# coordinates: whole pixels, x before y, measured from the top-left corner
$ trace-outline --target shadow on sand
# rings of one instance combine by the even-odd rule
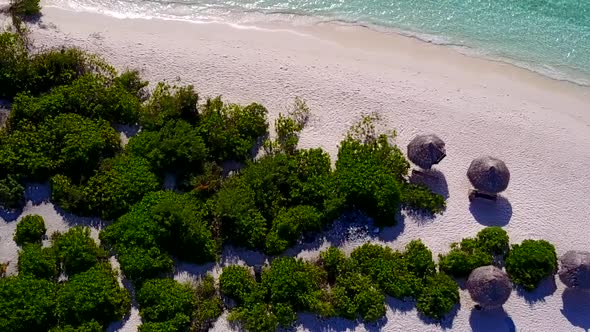
[[[521,287],[517,287],[517,294],[525,299],[526,303],[533,304],[539,302],[544,302],[546,297],[548,297],[555,293],[556,289],[557,289],[556,285],[555,276],[550,276],[542,281],[535,290],[530,292],[525,290]]]
[[[500,331],[513,332],[517,332],[516,327],[511,317],[507,314],[503,308],[478,310],[473,308],[471,312],[469,320],[470,326],[473,332],[496,332]]]
[[[566,319],[574,326],[579,327],[587,331],[590,331],[590,292],[583,290],[571,288],[566,288],[562,295],[563,307],[560,311]]]
[[[435,169],[432,169],[427,171],[423,171],[423,173],[413,172],[409,179],[409,183],[423,185],[430,189],[433,192],[443,196],[446,201],[449,197],[449,193],[448,184],[445,175],[441,172]]]
[[[49,201],[51,197],[51,187],[48,181],[41,183],[27,183],[25,187],[24,195],[25,197],[25,201],[31,201],[33,205],[38,205]]]
[[[474,217],[481,225],[488,226],[504,226],[508,224],[512,216],[512,206],[506,198],[502,196],[498,196],[496,202],[483,199],[475,199],[470,204],[469,210]]]

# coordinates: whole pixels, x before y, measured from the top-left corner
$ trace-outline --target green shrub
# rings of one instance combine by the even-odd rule
[[[171,120],[175,120],[182,119],[189,122],[194,123],[198,118],[197,106],[198,102],[198,94],[194,91],[194,87],[191,85],[183,87],[171,86],[165,83],[159,82],[151,95],[145,104],[141,109],[140,114],[140,124],[148,130],[157,130],[162,127]]]
[[[270,254],[279,254],[286,250],[290,246],[294,245],[301,235],[307,232],[317,232],[322,228],[323,216],[315,207],[310,206],[300,205],[280,212],[274,220],[270,232],[267,236],[266,243],[266,252]]]
[[[196,297],[196,304],[195,317],[192,324],[191,329],[198,331],[205,331],[209,330],[209,326],[223,313],[223,303],[215,287],[215,281],[212,275],[208,274],[196,285],[195,291]]]
[[[181,176],[189,172],[196,173],[202,170],[205,159],[207,155],[207,150],[197,130],[192,127],[189,123],[180,120],[178,121],[169,121],[158,131],[142,131],[137,135],[131,138],[126,148],[131,154],[143,157],[149,161],[155,171],[161,173],[165,171],[171,171]]]
[[[0,99],[11,99],[19,92],[25,90],[25,87],[29,80],[28,52],[24,38],[16,33],[4,32],[0,34],[0,54],[3,54],[0,58]]]
[[[337,315],[353,320],[359,317],[368,322],[377,320],[385,315],[384,296],[376,285],[374,285],[370,278],[357,273],[348,273],[336,279],[336,285],[332,288],[332,299]]]
[[[40,0],[11,0],[10,8],[9,9],[10,13],[14,16],[30,16],[40,14],[41,7],[39,6]]]
[[[453,243],[451,246],[451,251],[444,255],[439,255],[439,270],[457,278],[466,277],[476,268],[482,266],[491,265],[493,261],[493,257],[489,252],[485,251],[481,248],[479,243],[476,239],[466,238],[461,241],[461,243]]]
[[[245,302],[250,293],[254,291],[257,286],[255,281],[248,268],[243,266],[232,265],[230,266],[224,267],[220,278],[220,289],[223,294],[236,301],[239,306]]]
[[[143,158],[133,156],[121,155],[114,158],[102,161],[99,171],[85,183],[79,186],[73,185],[70,180],[61,176],[53,177],[51,182],[52,190],[52,198],[58,205],[67,210],[74,213],[91,216],[97,215],[106,220],[112,220],[127,212],[132,205],[140,200],[145,193],[156,191],[159,187],[159,180],[151,170],[149,163]]]
[[[507,254],[509,250],[509,239],[508,235],[505,230],[496,226],[491,227],[487,227],[483,229],[477,234],[476,238],[478,242],[480,247],[487,252],[493,255],[499,255],[503,256]]]
[[[437,320],[441,319],[452,310],[455,305],[459,303],[459,289],[457,283],[444,273],[439,273],[427,278],[425,287],[421,295],[417,299],[417,304],[416,304],[418,312],[426,316]]]
[[[436,266],[433,260],[432,252],[419,240],[414,240],[406,245],[403,255],[404,260],[407,262],[407,266],[408,270],[417,276],[421,278],[425,278],[434,275],[436,272]]]
[[[259,139],[268,134],[267,110],[261,105],[253,103],[247,106],[241,106],[234,104],[224,104],[220,97],[213,99],[208,99],[202,109],[198,128],[209,150],[209,159],[216,161],[224,161],[228,160],[243,161],[251,159],[251,154]]]
[[[120,286],[113,270],[107,264],[99,264],[84,272],[79,273],[70,277],[67,283],[60,288],[57,300],[57,304],[55,311],[60,322],[60,324],[77,326],[93,320],[97,321],[104,328],[112,321],[120,320],[130,311],[131,303],[130,295],[124,288]]]
[[[195,296],[194,291],[190,286],[179,283],[172,279],[165,278],[163,279],[153,279],[145,281],[137,293],[137,300],[139,305],[141,318],[146,323],[157,323],[174,322],[171,325],[177,328],[175,331],[187,331],[194,313],[197,300]],[[148,330],[156,331],[152,326]],[[141,332],[147,329],[140,327]],[[165,326],[171,323],[166,323]]]
[[[70,228],[66,233],[54,233],[52,236],[53,246],[66,274],[71,277],[74,275],[88,270],[107,258],[107,253],[97,245],[90,235],[90,228],[77,226]]]
[[[277,330],[279,326],[279,320],[272,310],[270,305],[263,303],[253,303],[247,306],[235,309],[231,311],[228,320],[233,321],[238,321],[245,330],[249,332],[273,332]]]
[[[172,262],[168,254],[173,254],[179,258],[200,264],[216,260],[219,245],[218,240],[214,237],[211,226],[207,220],[208,210],[204,203],[199,201],[189,194],[182,195],[177,193],[160,191],[148,194],[127,213],[103,230],[100,234],[101,241],[112,248],[117,252],[122,269],[127,277],[133,280],[157,277],[161,273],[172,271]]]
[[[545,240],[525,240],[520,244],[513,245],[506,259],[505,265],[507,273],[514,283],[520,285],[526,290],[531,291],[535,289],[542,280],[554,274],[557,267],[557,258],[554,246]]]
[[[320,253],[320,265],[327,273],[327,278],[330,283],[335,283],[337,276],[343,274],[349,267],[348,260],[342,251],[336,247],[331,247],[326,250]]]
[[[408,209],[415,211],[425,211],[431,214],[442,213],[446,207],[446,203],[445,199],[442,195],[434,193],[428,188],[426,186],[407,183],[402,186],[401,199],[402,204]]]
[[[104,328],[101,324],[94,320],[88,322],[86,322],[81,325],[77,326],[68,325],[64,326],[57,327],[53,329],[50,330],[50,332],[103,332]]]
[[[19,182],[15,176],[8,174],[5,179],[0,179],[0,206],[8,209],[12,209],[17,208],[25,204],[24,191],[24,187]]]
[[[23,332],[34,331],[41,331],[46,330],[56,324],[57,320],[54,314],[54,308],[56,304],[57,285],[47,280],[21,276],[14,277],[0,278],[0,330],[5,331]]]
[[[43,248],[38,244],[26,244],[19,253],[18,260],[18,267],[19,275],[28,276],[39,279],[46,279],[52,281],[56,281],[59,275],[58,261],[55,253],[52,248]]]
[[[38,215],[29,215],[22,218],[17,225],[13,239],[18,244],[16,245],[22,246],[28,243],[41,243],[42,239],[46,232],[46,229],[44,221],[42,217]]]

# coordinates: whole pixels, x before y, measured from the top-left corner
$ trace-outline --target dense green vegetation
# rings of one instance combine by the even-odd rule
[[[542,280],[554,274],[557,268],[557,257],[554,246],[545,240],[525,240],[520,244],[512,245],[511,249],[506,259],[506,271],[513,282],[521,286],[528,291],[534,290]]]
[[[480,231],[475,238],[465,238],[459,243],[455,243],[451,244],[451,251],[444,255],[439,255],[439,266],[441,271],[458,278],[463,277],[468,277],[472,270],[481,266],[491,265],[495,260],[495,258],[503,259],[509,248],[509,239],[507,233],[499,227],[488,227]]]
[[[15,233],[13,238],[17,245],[22,246],[28,243],[41,243],[42,239],[46,232],[46,229],[44,221],[42,217],[37,215],[27,215],[21,219],[21,220],[17,225]]]

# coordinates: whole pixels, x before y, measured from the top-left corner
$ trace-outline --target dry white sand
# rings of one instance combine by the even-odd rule
[[[49,47],[73,45],[102,55],[119,69],[139,69],[151,81],[180,79],[184,83],[194,84],[202,96],[222,95],[228,100],[241,103],[260,102],[269,108],[272,120],[289,106],[295,96],[303,97],[312,109],[313,119],[301,138],[303,147],[323,147],[335,158],[338,143],[348,128],[364,114],[375,112],[382,117],[381,128],[397,129],[399,146],[405,146],[415,134],[435,132],[447,142],[448,156],[437,169],[444,175],[436,185],[438,191],[448,196],[448,211],[433,220],[418,220],[409,216],[396,227],[376,233],[364,226],[347,227],[342,222],[317,242],[303,245],[288,253],[311,257],[331,242],[349,250],[369,240],[380,241],[394,248],[400,248],[413,239],[419,238],[436,253],[446,252],[451,243],[474,234],[485,226],[498,225],[507,230],[513,243],[528,239],[545,239],[555,244],[559,255],[570,249],[590,250],[588,239],[590,232],[590,172],[590,89],[548,79],[506,64],[465,56],[453,49],[429,44],[392,34],[378,33],[363,28],[337,25],[286,26],[278,23],[260,28],[141,19],[118,19],[98,14],[72,12],[54,8],[44,8],[40,28],[32,29],[35,43]],[[309,315],[302,315],[299,330],[330,330],[437,331],[444,328],[453,331],[576,331],[590,328],[590,296],[564,291],[564,286],[557,280],[545,283],[533,294],[513,294],[502,312],[484,313],[472,310],[473,304],[466,292],[462,291],[460,308],[455,317],[439,326],[422,322],[412,305],[389,299],[386,319],[379,324],[363,325],[340,319],[321,321]],[[465,174],[471,159],[487,153],[505,160],[512,174],[511,185],[496,204],[470,204],[467,198],[469,183]],[[45,217],[50,229],[64,229],[68,226],[49,203],[27,204],[23,214],[39,213]],[[10,238],[16,222],[3,222],[0,226],[0,259],[16,262],[16,247]],[[260,263],[266,259],[263,255],[228,248],[220,264],[239,262]],[[219,273],[219,267],[212,264],[199,267],[184,264],[178,267],[177,279],[186,279],[210,270]],[[135,310],[133,317],[119,325],[121,331],[136,331],[138,316]],[[221,318],[215,326],[216,332],[229,330],[227,322]]]

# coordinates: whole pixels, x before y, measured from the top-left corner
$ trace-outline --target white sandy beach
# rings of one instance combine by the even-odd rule
[[[272,120],[289,106],[296,95],[306,99],[314,117],[302,135],[301,147],[323,147],[335,159],[338,144],[349,127],[364,114],[375,112],[382,116],[381,129],[397,129],[399,145],[405,147],[416,133],[435,133],[446,141],[448,157],[436,168],[444,175],[437,185],[437,191],[448,196],[446,213],[431,220],[417,220],[408,216],[395,228],[382,230],[378,235],[366,227],[346,229],[339,224],[321,239],[288,252],[311,258],[331,243],[339,244],[349,251],[368,240],[381,242],[399,250],[411,240],[419,238],[436,254],[446,252],[451,243],[476,234],[484,226],[498,225],[506,229],[514,243],[530,238],[548,240],[556,246],[559,255],[573,249],[590,250],[590,172],[590,88],[552,80],[514,66],[464,55],[451,48],[430,44],[398,35],[372,31],[365,28],[332,24],[287,26],[283,23],[265,24],[263,28],[239,27],[218,23],[200,24],[152,19],[119,19],[99,14],[75,12],[45,6],[41,22],[31,31],[35,43],[44,47],[75,46],[101,55],[119,69],[139,69],[150,82],[165,80],[193,84],[203,97],[221,94],[227,100],[240,103],[260,102],[269,109]],[[439,326],[422,322],[412,305],[389,299],[386,321],[376,325],[364,325],[338,319],[321,321],[304,314],[297,330],[320,331],[364,330],[401,331],[582,331],[590,328],[590,296],[564,291],[564,286],[558,279],[548,282],[532,294],[518,294],[515,290],[505,307],[505,313],[472,311],[473,304],[466,291],[461,291],[461,307],[455,317]],[[496,204],[477,203],[471,206],[466,196],[470,185],[465,173],[472,159],[484,153],[504,160],[511,171],[511,184]],[[42,214],[50,231],[62,230],[76,221],[65,222],[50,203],[28,202],[23,214]],[[9,272],[15,273],[17,248],[11,238],[17,222],[0,222],[0,261],[11,261]],[[237,260],[260,261],[264,256],[227,250],[221,264]],[[134,308],[132,317],[117,329],[126,332],[136,331],[139,316]],[[216,267],[209,265],[201,268],[179,266],[179,278]],[[214,331],[227,331],[229,327],[223,318],[215,326]]]

